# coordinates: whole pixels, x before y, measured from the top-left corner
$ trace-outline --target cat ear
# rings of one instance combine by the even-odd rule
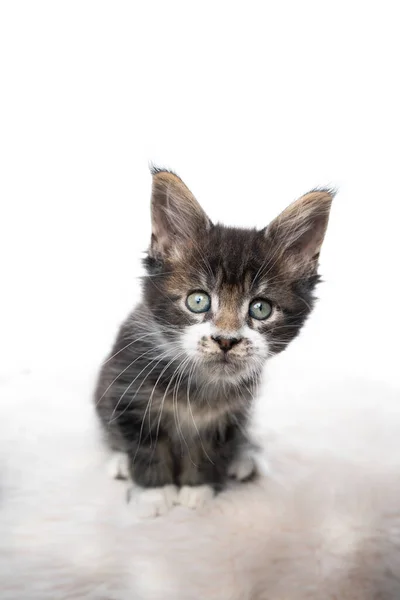
[[[282,257],[283,264],[289,271],[315,272],[317,267],[319,254],[324,238],[328,223],[331,205],[335,192],[330,190],[321,189],[312,191],[291,204],[264,230],[266,238],[277,248],[273,251],[277,257]]]
[[[164,257],[179,254],[179,250],[191,243],[193,240],[212,227],[212,223],[188,188],[178,176],[168,171],[152,169],[153,181],[151,202],[152,224],[152,233],[151,244],[149,254],[154,257]]]

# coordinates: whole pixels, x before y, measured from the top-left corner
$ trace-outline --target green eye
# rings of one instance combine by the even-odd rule
[[[272,311],[272,306],[267,300],[261,299],[256,299],[250,303],[249,309],[249,313],[252,318],[259,320],[265,320],[271,315]]]
[[[187,296],[186,303],[187,308],[192,312],[197,313],[203,313],[208,311],[211,305],[211,301],[210,296],[206,293],[201,291],[197,291],[192,293]]]

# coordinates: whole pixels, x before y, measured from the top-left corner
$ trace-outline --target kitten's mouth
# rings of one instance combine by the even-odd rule
[[[217,352],[215,356],[215,360],[226,363],[228,363],[232,362],[232,358],[230,354],[229,353],[221,352]]]
[[[248,361],[241,357],[236,356],[229,353],[230,352],[225,353],[221,352],[222,353],[216,353],[204,359],[207,366],[207,370],[212,370],[218,373],[231,375],[238,374],[245,369],[248,365]]]
[[[217,363],[226,364],[238,364],[243,361],[243,359],[244,358],[233,355],[229,352],[218,352],[212,354],[210,360]]]

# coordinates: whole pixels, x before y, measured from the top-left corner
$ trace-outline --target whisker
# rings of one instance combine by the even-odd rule
[[[149,409],[150,397],[147,403],[146,408],[146,409],[143,416],[140,430],[139,435],[139,440],[138,445],[136,449],[135,454],[133,458],[132,464],[134,464],[138,451],[139,451],[142,438],[143,430],[146,417],[148,409]],[[172,364],[177,358],[183,354],[183,352],[181,352],[181,353],[175,356],[168,364],[166,368]],[[174,376],[172,376],[171,381],[173,377]],[[158,433],[157,436],[158,438]]]
[[[194,467],[199,467],[194,462],[191,457],[190,449],[186,439],[183,433],[181,425],[180,426],[178,407],[178,394],[179,388],[184,372],[186,365],[190,362],[191,358],[189,357],[181,363],[181,371],[173,391],[173,405],[175,421],[179,437],[183,440],[186,446],[188,452],[189,458]]]
[[[162,399],[159,413],[159,417],[156,434],[156,438],[158,438],[161,421],[161,417],[163,410],[165,399],[171,384],[175,376],[175,375],[178,371],[179,365],[178,367],[174,372],[171,377],[165,391]],[[177,355],[177,357],[182,356],[183,352],[181,354]]]
[[[194,426],[199,438],[201,446],[205,455],[211,464],[215,464],[210,457],[207,452],[204,446],[199,430],[195,421],[193,413],[190,402],[189,392],[191,380],[193,377],[194,371],[198,363],[194,362],[192,368],[189,372],[187,386],[187,406],[189,410]]]
[[[118,380],[121,375],[129,369],[132,365],[145,356],[150,353],[155,352],[160,348],[165,347],[170,347],[175,344],[177,344],[177,342],[171,343],[160,344],[147,350],[147,351],[142,353],[138,356],[132,361],[116,376],[96,402],[95,406],[97,406],[107,393],[115,382]]]
[[[136,362],[142,358],[146,355],[152,352],[154,352],[154,348],[151,348],[145,352],[140,355],[126,366],[112,381],[105,390],[98,400],[97,400],[95,406],[96,404],[97,407],[100,402],[105,396],[110,389],[123,373],[124,373]]]
[[[145,335],[135,339],[130,342],[116,352],[104,361],[101,365],[102,367],[124,350],[126,349],[135,343],[151,335],[155,335],[155,333],[154,332],[150,332]]]
[[[169,350],[163,353],[162,353],[161,357],[157,356],[148,363],[146,365],[138,374],[126,388],[120,397],[117,403],[112,412],[111,417],[109,423],[110,424],[116,420],[113,418],[117,410],[119,405],[123,398],[135,382],[146,369],[153,363],[158,359],[157,363],[154,366],[149,372],[143,380],[137,389],[134,396],[131,399],[127,405],[124,410],[117,414],[117,418],[124,414],[129,407],[149,375],[150,375],[159,363],[168,355],[170,351]]]

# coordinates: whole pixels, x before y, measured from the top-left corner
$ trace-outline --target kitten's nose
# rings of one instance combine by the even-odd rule
[[[232,349],[233,346],[237,344],[241,341],[241,338],[229,338],[221,336],[212,336],[213,341],[215,341],[219,346],[222,351],[227,352]]]

